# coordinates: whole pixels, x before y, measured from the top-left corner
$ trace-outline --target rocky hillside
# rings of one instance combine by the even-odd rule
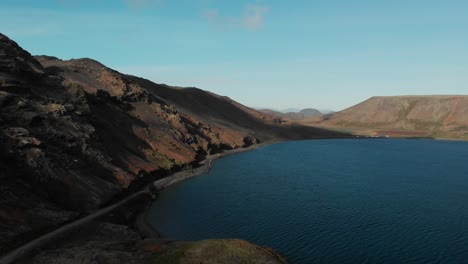
[[[60,225],[112,202],[148,182],[166,176],[170,172],[196,164],[207,155],[227,149],[239,148],[274,139],[293,139],[341,137],[346,135],[321,129],[294,125],[280,125],[275,118],[244,106],[226,97],[219,96],[196,88],[178,88],[157,84],[141,78],[120,73],[90,59],[80,59],[65,61],[49,56],[32,56],[7,37],[0,34],[0,193],[0,254]]]
[[[285,113],[268,109],[264,109],[258,110],[261,112],[269,115],[275,117],[279,118],[285,121],[290,120],[297,121],[306,119],[314,117],[322,116],[323,115],[319,110],[311,108],[305,108],[307,109],[303,109],[298,112],[287,112]]]
[[[328,128],[342,129],[359,133],[375,135],[429,137],[468,139],[468,96],[448,96],[405,96],[373,97],[364,102],[337,113],[327,115],[322,118],[305,120],[304,123],[308,124],[317,125]]]

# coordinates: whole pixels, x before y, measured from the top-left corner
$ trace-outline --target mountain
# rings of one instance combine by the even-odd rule
[[[307,108],[302,110],[298,113],[302,120],[303,119],[317,116],[321,116],[323,115],[319,110],[310,108]]]
[[[195,88],[181,88],[158,84],[138,77],[119,73],[92,59],[61,60],[51,56],[38,56],[34,57],[6,36],[0,34],[0,192],[0,255],[18,246],[65,223],[94,211],[132,193],[148,183],[166,176],[175,171],[195,166],[208,155],[235,148],[241,148],[262,142],[278,140],[349,137],[345,134],[307,126],[282,124],[276,118],[244,106],[228,98]],[[127,212],[116,219],[123,223],[134,216]]]
[[[336,111],[329,109],[318,109],[323,115],[330,114],[332,114],[336,112]]]
[[[278,110],[279,112],[286,113],[293,112],[291,113],[296,113],[302,110],[298,108],[288,108],[284,109]]]
[[[269,109],[262,109],[258,110],[260,111],[271,116],[283,119],[294,120],[302,120],[308,118],[319,116],[320,116],[324,115],[318,110],[310,108],[305,108],[307,109],[303,109],[296,112],[286,112],[284,113],[282,112]]]
[[[322,127],[352,131],[359,134],[374,135],[404,136],[446,138],[468,139],[468,96],[464,95],[435,95],[433,96],[401,96],[373,97],[361,103],[337,113],[326,115],[319,119],[312,119],[304,120],[303,124],[318,125]]]

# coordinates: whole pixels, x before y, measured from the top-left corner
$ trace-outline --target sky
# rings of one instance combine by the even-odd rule
[[[121,72],[143,77],[158,83],[180,86],[197,87],[224,95],[251,107],[283,109],[290,107],[341,110],[373,96],[393,95],[446,94],[468,94],[468,0],[300,0],[293,1],[275,0],[128,0],[1,0],[0,5],[0,31],[19,43],[23,48],[36,55],[46,54],[65,59],[89,57]]]

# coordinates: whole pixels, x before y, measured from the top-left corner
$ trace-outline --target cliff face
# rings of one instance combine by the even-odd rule
[[[244,106],[227,98],[194,88],[178,88],[156,84],[144,79],[119,73],[91,59],[81,59],[65,61],[52,57],[44,56],[33,57],[6,36],[0,34],[0,189],[0,254],[65,222],[96,209],[143,183],[163,177],[170,171],[194,164],[201,160],[208,154],[227,149],[243,147],[263,141],[274,139],[294,139],[340,137],[344,135],[310,127],[277,125],[274,118]]]
[[[374,135],[409,136],[448,137],[449,138],[468,139],[468,96],[457,96],[401,96],[375,97],[342,111],[324,117],[320,119],[311,119],[304,122],[310,124],[330,128],[346,129],[360,133],[369,133]]]

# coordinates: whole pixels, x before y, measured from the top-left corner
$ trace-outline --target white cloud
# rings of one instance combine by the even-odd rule
[[[202,10],[202,16],[206,18],[212,23],[218,23],[220,19],[220,17],[219,12],[215,9],[206,9]]]
[[[269,12],[269,7],[261,5],[257,5],[249,4],[246,7],[246,9],[242,20],[245,26],[250,29],[253,30],[260,28],[263,25],[266,14]]]
[[[247,4],[244,9],[243,13],[236,16],[224,16],[216,9],[206,9],[202,10],[202,16],[208,20],[211,23],[217,26],[228,27],[228,28],[241,26],[246,28],[250,30],[255,30],[259,29],[263,26],[266,16],[270,10],[268,6],[253,4]]]

